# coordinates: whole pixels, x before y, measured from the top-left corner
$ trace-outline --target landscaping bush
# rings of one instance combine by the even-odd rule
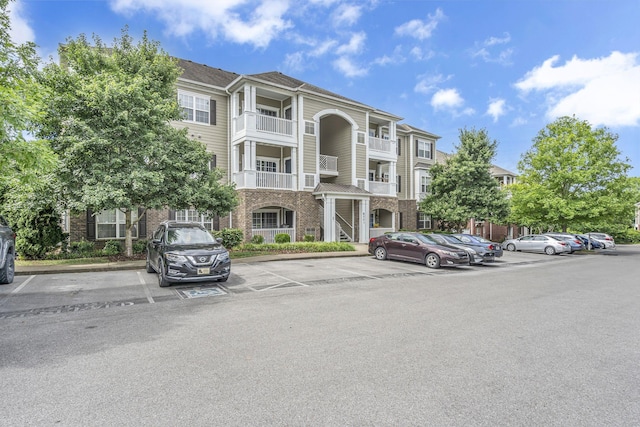
[[[315,240],[315,236],[310,234],[305,234],[303,240],[305,242],[314,242]]]
[[[135,254],[141,254],[146,252],[147,242],[147,240],[139,240],[135,242],[134,242],[132,247],[134,255]]]
[[[73,242],[69,245],[69,251],[72,256],[79,257],[89,257],[96,256],[95,243],[90,241],[82,240],[81,241]]]
[[[240,229],[235,229],[228,228],[217,231],[214,231],[213,234],[216,238],[221,238],[223,246],[228,249],[232,249],[238,245],[243,241],[244,237],[243,231]]]
[[[251,243],[256,244],[263,244],[264,242],[264,237],[261,235],[253,235],[251,239]]]
[[[279,233],[275,235],[274,239],[276,243],[280,244],[289,243],[290,241],[290,235],[286,233]]]
[[[122,246],[120,241],[116,240],[111,240],[107,241],[102,251],[103,254],[106,255],[110,256],[117,255],[121,253],[122,253]]]

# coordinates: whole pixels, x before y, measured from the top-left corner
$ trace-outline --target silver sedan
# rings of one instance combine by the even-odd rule
[[[526,235],[518,238],[505,240],[502,244],[503,249],[511,251],[543,252],[548,255],[552,255],[565,252],[570,252],[571,250],[570,246],[565,242],[552,236],[534,234],[536,235]]]

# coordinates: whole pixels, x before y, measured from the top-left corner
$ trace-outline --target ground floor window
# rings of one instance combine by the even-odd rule
[[[424,213],[420,212],[418,214],[418,221],[417,228],[420,229],[431,229],[431,216]]]
[[[278,212],[261,211],[257,212],[253,212],[252,217],[252,228],[257,229],[274,228],[278,228],[279,220],[278,216]]]
[[[175,210],[175,220],[179,222],[194,222],[199,223],[203,226],[210,231],[215,230],[214,219],[209,217],[205,215],[200,214],[197,210],[191,209],[185,209],[181,210]]]
[[[96,215],[96,235],[98,239],[125,239],[125,213],[118,209],[114,209],[112,210],[106,210],[101,212]],[[131,221],[135,223],[138,218],[137,208],[131,212]],[[132,238],[138,238],[137,226],[134,226],[132,230]]]

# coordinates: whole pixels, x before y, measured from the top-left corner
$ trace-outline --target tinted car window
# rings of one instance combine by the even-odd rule
[[[437,244],[437,242],[431,238],[425,235],[421,234],[417,234],[416,236],[418,240],[428,244]]]
[[[192,228],[169,228],[167,235],[167,243],[170,244],[179,245],[184,244],[211,243],[215,241],[212,235],[208,231],[198,228]]]

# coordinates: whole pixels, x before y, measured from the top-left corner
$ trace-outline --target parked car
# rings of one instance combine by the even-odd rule
[[[584,242],[579,238],[575,235],[562,233],[544,233],[547,235],[555,237],[568,243],[570,247],[570,254],[576,251],[585,250]]]
[[[596,240],[602,244],[604,249],[615,248],[615,242],[613,238],[609,235],[605,233],[595,232],[590,232],[592,233],[587,233],[590,238]]]
[[[499,243],[492,242],[480,236],[469,234],[451,234],[466,243],[473,243],[483,245],[486,249],[495,253],[495,257],[501,257],[503,254],[503,249]]]
[[[469,258],[469,263],[472,265],[477,265],[489,262],[495,262],[495,252],[487,249],[483,246],[478,244],[466,243],[452,235],[444,234],[437,234],[432,234],[426,235],[437,241],[438,243],[450,245],[467,251]]]
[[[502,244],[502,248],[513,251],[543,252],[550,255],[571,251],[570,250],[569,244],[552,236],[535,234],[536,235],[526,235],[518,238],[505,240]]]
[[[0,284],[8,284],[13,283],[15,271],[15,241],[16,235],[7,222],[1,215],[0,218]]]
[[[431,238],[421,233],[413,232],[393,232],[369,239],[368,252],[380,260],[390,259],[414,262],[423,263],[430,268],[438,268],[441,266],[456,266],[469,264],[469,257],[466,251],[449,245],[440,244]]]
[[[604,245],[597,240],[593,238],[591,238],[586,234],[578,234],[577,236],[581,238],[582,239],[586,249],[600,249],[604,247]]]
[[[186,223],[171,221],[165,221],[157,228],[147,246],[146,270],[150,273],[156,272],[158,276],[159,286],[164,287],[181,282],[226,281],[230,275],[231,267],[231,262],[228,251],[222,246],[222,239],[213,237],[209,231],[198,223]]]

